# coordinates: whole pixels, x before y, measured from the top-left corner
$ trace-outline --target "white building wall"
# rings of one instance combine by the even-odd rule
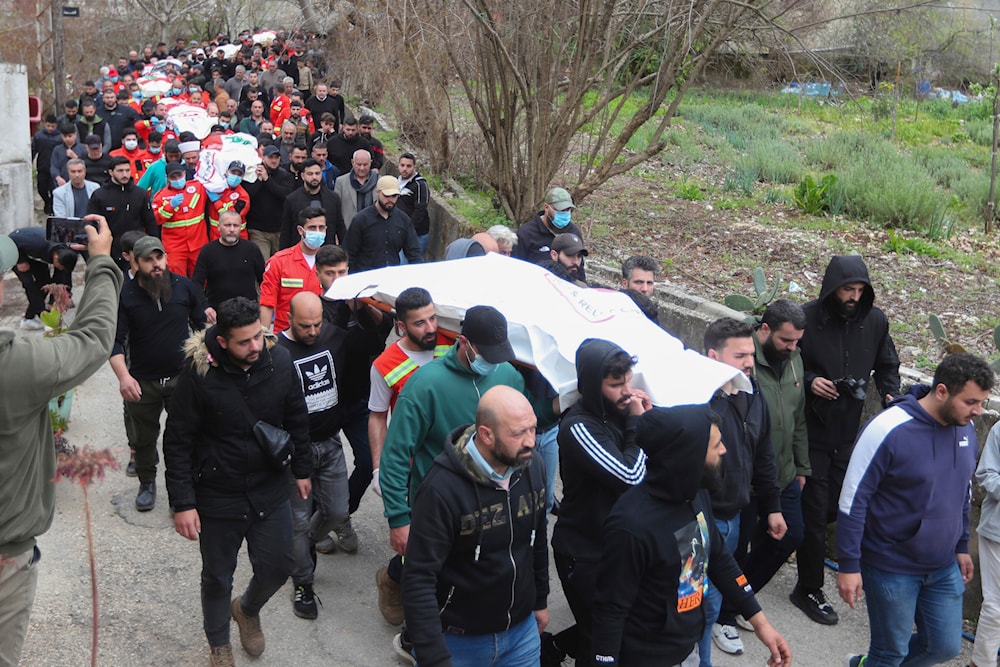
[[[33,225],[34,220],[31,161],[27,71],[23,65],[0,63],[0,90],[5,91],[0,97],[0,118],[5,119],[5,137],[0,143],[0,233],[5,233],[20,227]]]

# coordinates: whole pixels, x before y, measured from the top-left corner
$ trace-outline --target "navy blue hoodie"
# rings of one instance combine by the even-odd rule
[[[971,478],[976,467],[978,447],[974,426],[942,426],[917,401],[929,392],[929,386],[917,385],[867,424],[856,441],[840,497],[837,530],[837,547],[840,571],[847,573],[860,572],[860,561],[880,569],[903,574],[927,574],[955,562],[955,553],[968,553]]]

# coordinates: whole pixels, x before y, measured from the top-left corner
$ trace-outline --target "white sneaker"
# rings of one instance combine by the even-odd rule
[[[39,331],[45,329],[44,325],[36,315],[35,317],[28,319],[22,318],[20,324],[20,329],[35,331]]]
[[[719,649],[728,654],[735,655],[742,655],[744,651],[744,646],[735,627],[730,625],[721,625],[715,622],[712,629],[712,637],[714,642]]]
[[[741,615],[736,615],[736,623],[739,628],[751,632],[755,632],[753,625]]]

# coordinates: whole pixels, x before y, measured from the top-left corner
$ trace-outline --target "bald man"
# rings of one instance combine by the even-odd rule
[[[511,387],[500,385],[489,389],[479,400],[475,424],[458,427],[447,438],[443,452],[432,464],[414,500],[402,590],[403,603],[412,644],[397,641],[393,644],[409,651],[419,664],[443,664],[449,658],[453,667],[475,667],[483,662],[476,650],[486,640],[497,649],[496,664],[538,664],[540,659],[540,632],[547,626],[548,562],[544,502],[544,471],[540,460],[533,456],[536,420],[532,407],[522,393]]]
[[[374,204],[375,200],[375,191],[380,172],[371,168],[371,154],[365,147],[353,152],[350,164],[350,170],[342,171],[342,175],[335,180],[334,187],[334,192],[340,199],[341,211],[344,222],[349,229],[356,214],[360,211]]]
[[[348,503],[349,499],[348,472],[341,441],[338,436],[346,416],[341,401],[341,377],[348,359],[354,356],[369,358],[373,341],[360,327],[343,328],[323,321],[323,307],[319,296],[311,292],[301,292],[292,297],[289,312],[289,328],[279,334],[277,344],[288,350],[304,395],[309,418],[310,438],[314,463],[312,478],[313,496],[304,500],[290,487],[293,518],[293,611],[300,618],[317,619],[317,607],[313,590],[316,542],[332,530],[336,530],[349,521]]]

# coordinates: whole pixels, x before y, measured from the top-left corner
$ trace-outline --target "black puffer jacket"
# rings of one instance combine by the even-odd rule
[[[243,406],[244,398],[254,417],[285,429],[291,434],[294,445],[291,472],[297,480],[308,478],[312,471],[312,456],[309,441],[308,416],[300,385],[292,366],[288,351],[279,347],[264,347],[257,362],[246,372],[228,362],[227,354],[216,341],[217,329],[213,326],[208,331],[192,335],[185,344],[186,364],[173,395],[163,444],[167,487],[171,506],[176,512],[196,508],[201,515],[222,518],[244,517],[251,513],[264,516],[289,499],[290,476],[287,471],[279,471],[270,465],[252,432],[252,424]]]
[[[645,476],[646,455],[635,441],[637,417],[608,413],[601,389],[609,359],[622,348],[605,340],[587,339],[576,351],[576,364],[581,400],[565,412],[560,422],[558,437],[561,478],[564,492],[559,517],[553,532],[552,547],[555,552],[581,560],[597,561],[600,554],[604,521],[615,502],[624,491],[641,483]]]
[[[503,632],[526,619],[534,611],[546,608],[548,593],[548,553],[546,541],[545,484],[542,462],[536,455],[526,469],[513,471],[507,491],[489,479],[472,459],[467,449],[476,446],[470,438],[475,432],[475,426],[462,426],[451,432],[415,496],[401,592],[409,630],[419,664],[426,667],[451,665],[450,657],[442,632],[471,636]]]
[[[814,395],[811,390],[813,380],[819,376],[833,381],[849,376],[868,382],[874,369],[877,393],[883,398],[888,394],[896,396],[900,393],[899,361],[885,314],[874,305],[875,296],[867,268],[860,256],[834,256],[826,269],[819,298],[803,306],[807,321],[805,332],[799,344],[802,352],[807,396],[806,417],[810,446],[833,448],[852,444],[857,435],[864,402],[852,397],[848,391],[838,387],[839,398],[832,401]],[[866,287],[853,315],[845,319],[838,311],[835,293],[841,286],[856,282],[864,283]]]

